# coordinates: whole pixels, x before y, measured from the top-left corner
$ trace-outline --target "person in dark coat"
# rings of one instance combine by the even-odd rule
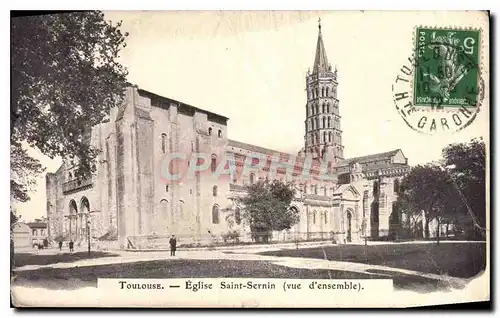
[[[63,242],[61,241],[59,241],[59,246],[60,252],[62,250]]]
[[[176,246],[177,242],[175,236],[176,235],[172,235],[169,241],[170,247],[171,254],[170,252],[170,254],[171,256],[175,256]]]
[[[69,243],[69,246],[70,252],[73,252],[74,244],[75,243],[71,240]]]

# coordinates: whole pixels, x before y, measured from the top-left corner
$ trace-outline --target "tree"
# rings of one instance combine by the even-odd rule
[[[429,223],[433,220],[437,220],[436,237],[439,244],[439,229],[443,218],[449,217],[455,210],[457,196],[454,191],[451,176],[438,165],[428,164],[426,165],[419,165],[413,168],[403,179],[401,183],[401,202],[405,202],[411,209],[415,213],[420,213],[420,211],[424,211],[426,221],[424,225],[425,236],[429,238]]]
[[[443,149],[443,155],[444,161],[447,166],[455,166],[449,172],[455,183],[457,193],[462,196],[458,201],[460,204],[459,210],[462,216],[460,225],[467,228],[472,236],[477,236],[479,233],[484,239],[486,230],[486,164],[486,152],[484,140],[480,139],[473,139],[467,143],[458,143],[449,145]]]
[[[78,165],[76,172],[77,177],[85,176],[95,170],[94,161],[99,151],[89,144],[90,127],[108,120],[110,108],[120,104],[123,99],[127,72],[125,68],[117,62],[119,52],[125,45],[126,34],[120,32],[121,22],[114,25],[104,20],[104,14],[98,11],[11,18],[11,126],[10,130],[11,148],[11,195],[16,201],[29,201],[28,190],[43,170],[38,160],[30,157],[23,146],[23,142],[29,147],[37,148],[49,158],[62,157]]]
[[[249,224],[252,236],[255,240],[260,241],[268,242],[273,231],[279,231],[289,229],[298,222],[299,218],[298,211],[289,208],[296,191],[291,183],[286,183],[276,180],[272,182],[261,181],[257,183],[247,186],[247,194],[235,200],[243,209],[242,218]]]

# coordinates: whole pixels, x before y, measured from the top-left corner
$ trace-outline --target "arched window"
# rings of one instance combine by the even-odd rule
[[[329,142],[333,141],[332,140],[332,132],[329,132]]]
[[[184,203],[186,203],[182,200],[179,200],[178,205],[178,217],[182,219],[184,215]]]
[[[400,184],[399,183],[399,179],[395,178],[397,179],[394,179],[394,193],[398,194],[397,193],[399,192],[399,188]]]
[[[210,126],[208,129],[208,134],[211,135],[212,133],[212,129]]]
[[[215,172],[216,171],[217,159],[215,155],[212,155],[211,162],[211,172]]]
[[[324,102],[322,105],[322,111],[324,114],[326,110],[326,106]]]
[[[330,113],[330,105],[331,104],[327,103],[327,113]]]
[[[250,175],[250,184],[254,184],[255,175],[256,174],[252,173]]]
[[[320,96],[319,95],[319,90],[317,86],[316,88],[316,97]]]
[[[241,223],[241,215],[240,208],[238,207],[236,207],[235,212],[235,221],[237,225],[240,225]]]
[[[313,214],[313,224],[316,224],[316,211],[314,211]]]
[[[312,125],[311,130],[314,130],[315,129],[314,124],[314,120],[311,120],[311,127]]]
[[[213,186],[213,196],[216,197],[217,195],[218,187],[217,186]]]
[[[324,190],[324,196],[327,196],[327,188],[325,185]]]
[[[327,140],[327,134],[326,130],[323,134],[323,142],[326,142]]]
[[[325,92],[325,88],[323,86],[321,90],[322,92],[322,97],[323,97]]]
[[[329,115],[328,120],[328,128],[331,128],[331,118]]]
[[[326,117],[324,117],[322,118],[323,124],[323,128],[326,128]]]
[[[326,87],[326,96],[329,96],[329,87]]]
[[[327,224],[328,223],[327,216],[327,212],[324,212],[324,224]]]
[[[315,118],[316,124],[315,122],[316,126],[316,129],[320,128],[319,127],[319,121],[318,117]]]
[[[319,104],[314,105],[316,106],[316,114],[320,113],[319,112]]]
[[[215,224],[219,224],[219,207],[218,205],[214,205],[212,209],[212,223]]]
[[[166,153],[167,145],[167,138],[166,134],[162,134],[161,137],[161,145],[162,153]]]
[[[218,132],[218,138],[222,138],[222,130],[219,129]]]
[[[320,133],[318,132],[316,136],[316,142],[319,143],[320,143]]]

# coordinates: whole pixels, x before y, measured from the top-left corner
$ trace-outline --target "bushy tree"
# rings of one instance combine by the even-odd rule
[[[456,190],[460,195],[458,201],[460,204],[459,210],[461,218],[456,222],[474,238],[485,238],[486,230],[486,148],[483,140],[481,138],[473,139],[467,143],[457,143],[449,145],[443,149],[443,154],[445,165],[453,167],[449,172],[455,182]]]
[[[409,173],[404,177],[401,183],[401,192],[398,204],[407,208],[409,216],[423,212],[425,216],[426,221],[424,225],[425,236],[429,237],[429,223],[433,220],[437,220],[437,240],[439,243],[439,227],[441,222],[446,218],[450,217],[453,213],[457,196],[454,191],[451,176],[441,166],[433,164],[421,165],[413,167]]]
[[[110,108],[121,103],[126,85],[126,69],[117,62],[120,50],[125,46],[125,35],[120,31],[121,23],[114,24],[105,20],[102,11],[82,12],[11,18],[11,104],[10,108],[11,174],[11,195],[16,201],[29,201],[28,191],[43,170],[38,160],[30,157],[23,146],[34,147],[50,158],[61,157],[78,163],[77,176],[86,176],[95,169],[94,161],[99,151],[89,144],[89,135],[91,127],[107,120]]]
[[[247,193],[243,196],[235,200],[243,209],[242,217],[249,226],[254,239],[260,241],[268,242],[273,231],[279,231],[289,229],[299,221],[298,211],[289,208],[296,191],[291,183],[286,183],[276,180],[272,182],[261,181],[255,184],[246,187]]]

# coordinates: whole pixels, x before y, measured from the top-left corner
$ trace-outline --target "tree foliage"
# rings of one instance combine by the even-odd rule
[[[459,199],[462,204],[460,208],[462,218],[460,224],[463,227],[471,227],[475,229],[472,235],[480,234],[484,238],[486,223],[486,150],[484,141],[481,139],[473,139],[468,143],[458,143],[449,145],[443,149],[443,153],[444,161],[447,166],[454,166],[450,173],[464,197]],[[464,204],[467,203],[470,209]]]
[[[486,186],[485,179],[486,174],[485,167],[485,145],[482,140],[474,139],[468,143],[451,144],[443,149],[443,159],[441,164],[430,164],[416,166],[403,178],[398,196],[397,206],[410,218],[416,216],[418,217],[423,210],[426,218],[425,227],[426,237],[429,233],[428,224],[433,220],[437,220],[437,237],[439,241],[439,225],[453,223],[457,229],[468,231],[471,227],[484,230],[486,217],[485,216],[486,205],[485,200],[485,190]]]
[[[439,221],[442,217],[447,217],[451,212],[450,208],[453,201],[449,198],[457,198],[453,191],[453,181],[447,172],[443,170],[440,166],[432,164],[415,166],[403,179],[401,183],[400,205],[411,206],[410,214],[424,212],[426,220],[425,227],[426,237],[429,233],[428,225],[431,220],[435,219]]]
[[[17,200],[24,201],[28,200],[27,191],[36,176],[42,172],[41,167],[36,159],[30,157],[22,147],[23,142],[29,146],[37,148],[45,155],[51,158],[61,157],[78,163],[77,176],[84,176],[95,169],[94,161],[99,151],[89,143],[89,135],[91,127],[107,120],[111,108],[121,103],[126,85],[127,70],[117,62],[120,50],[124,47],[127,34],[120,31],[121,23],[114,24],[105,20],[101,11],[70,13],[11,18],[11,126],[10,130],[13,197]]]
[[[262,240],[266,242],[269,240],[272,231],[279,231],[289,229],[299,221],[298,211],[289,208],[296,191],[291,183],[286,183],[276,180],[272,182],[259,182],[255,184],[247,186],[247,194],[237,199],[235,202],[243,207],[243,219],[249,224],[251,232],[254,238]]]

